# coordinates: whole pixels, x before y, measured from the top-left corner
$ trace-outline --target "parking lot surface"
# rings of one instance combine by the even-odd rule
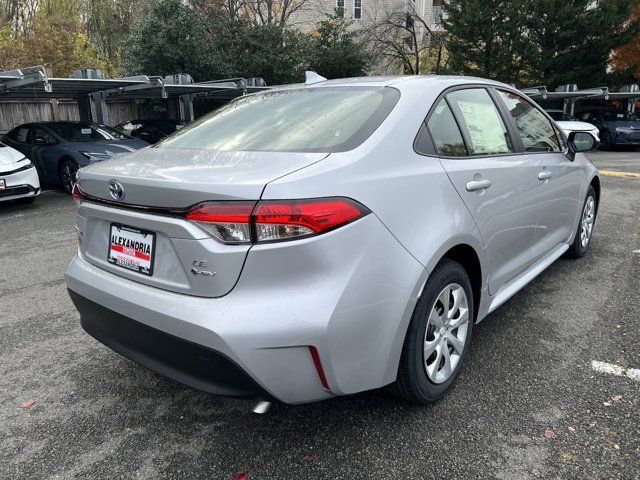
[[[0,205],[0,478],[68,478],[230,478],[244,471],[250,479],[341,478],[640,478],[640,379],[633,374],[640,364],[640,177],[602,175],[602,200],[594,239],[588,254],[579,261],[561,259],[475,328],[470,352],[455,389],[440,402],[426,408],[408,404],[380,390],[301,406],[274,405],[267,415],[251,414],[252,401],[215,397],[178,385],[116,354],[84,333],[65,288],[63,273],[76,248],[73,201],[59,191],[46,191],[33,206]],[[640,173],[640,152],[595,153],[590,156],[601,170]]]

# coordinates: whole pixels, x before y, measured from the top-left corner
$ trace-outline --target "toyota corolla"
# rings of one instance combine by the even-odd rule
[[[437,77],[377,77],[322,81],[241,97],[150,148],[80,169],[75,191],[79,248],[66,273],[67,287],[87,333],[117,352],[178,382],[215,394],[302,403],[388,386],[399,396],[421,404],[436,401],[451,387],[461,368],[472,337],[473,327],[561,256],[582,257],[590,246],[600,197],[598,172],[581,152],[597,148],[597,140],[587,132],[571,132],[567,138],[536,104],[510,86],[480,78]]]

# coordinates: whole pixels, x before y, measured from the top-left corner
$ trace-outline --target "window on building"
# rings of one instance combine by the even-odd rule
[[[356,19],[362,19],[362,0],[354,0],[354,11],[353,18]]]
[[[344,14],[345,0],[336,0],[336,13],[337,17],[342,18],[344,18]]]

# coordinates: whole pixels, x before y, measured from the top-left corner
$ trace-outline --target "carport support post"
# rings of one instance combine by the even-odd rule
[[[91,114],[91,121],[100,124],[108,124],[108,115],[106,103],[106,94],[103,92],[93,92],[89,94],[89,98]]]
[[[627,101],[627,110],[632,113],[635,113],[636,108],[636,104],[640,96],[640,86],[637,84],[630,84],[622,87],[621,90],[623,92],[638,92],[638,97],[629,98]]]
[[[193,100],[194,94],[186,94],[178,96],[178,112],[179,120],[190,122],[194,120]]]
[[[573,116],[574,115],[576,99],[574,98],[567,98],[563,100],[563,111]],[[578,90],[577,84],[567,84],[556,88],[556,92],[572,92]]]

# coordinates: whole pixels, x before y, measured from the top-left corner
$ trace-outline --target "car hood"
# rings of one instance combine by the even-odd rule
[[[568,132],[573,131],[586,131],[597,130],[597,127],[591,124],[586,122],[576,121],[557,121],[558,126],[564,131],[568,133]]]
[[[10,147],[0,143],[0,165],[4,166],[5,165],[11,165],[16,163],[21,160],[25,159],[25,155],[18,151]]]
[[[606,121],[605,124],[611,128],[624,128],[631,129],[640,130],[640,122],[636,121],[627,121],[622,120],[618,121]]]
[[[68,148],[72,148],[77,151],[81,151],[91,153],[98,153],[107,156],[113,156],[125,153],[130,153],[150,145],[147,143],[137,139],[128,139],[126,140],[110,140],[87,142],[69,142],[66,144]]]
[[[114,180],[120,183],[125,192],[122,203],[155,207],[185,208],[207,200],[226,200],[259,199],[266,184],[275,179],[328,157],[328,153],[258,152],[216,151],[193,149],[148,148],[103,162],[93,164],[80,170],[78,176],[80,189],[86,194],[113,202],[109,192],[109,183]]]

